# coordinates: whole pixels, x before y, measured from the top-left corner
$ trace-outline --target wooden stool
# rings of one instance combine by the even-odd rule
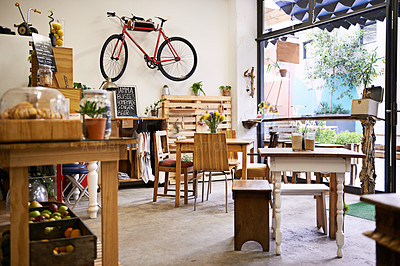
[[[271,194],[272,190],[267,180],[233,180],[232,188],[234,201],[234,246],[235,250],[241,250],[242,245],[246,242],[250,240],[256,241],[261,244],[263,251],[269,251],[269,234],[270,230],[269,221],[269,202],[271,198]]]

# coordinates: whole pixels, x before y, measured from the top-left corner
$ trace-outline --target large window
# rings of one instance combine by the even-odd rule
[[[320,0],[309,10],[309,1],[284,1],[267,0],[259,2],[263,5],[263,16],[259,16],[263,29],[259,31],[258,40],[260,44],[260,64],[259,101],[265,101],[267,107],[263,117],[311,116],[325,114],[349,114],[353,99],[361,98],[364,88],[372,85],[384,87],[387,85],[386,30],[386,7],[384,1],[330,1]],[[312,122],[309,126],[321,133],[320,141],[328,141],[334,139],[345,144],[355,142],[361,147],[362,127],[360,121],[342,121]],[[388,179],[385,175],[389,169],[385,163],[385,151],[376,153],[375,165],[376,181],[375,190],[389,192],[386,184]],[[291,129],[279,136],[290,135],[290,130],[304,126],[297,121],[279,125],[275,123],[264,123],[260,130],[260,144],[269,137],[269,130],[276,130],[276,126],[286,127]],[[360,182],[358,176],[362,168],[361,160],[354,160],[355,171],[346,175],[346,185],[360,188]],[[379,121],[375,124],[376,148],[385,147],[385,131],[389,122]],[[384,102],[379,105],[378,116],[384,118],[387,113],[384,108],[388,105]],[[295,54],[295,59],[280,60],[280,53]],[[282,50],[288,43],[295,44],[296,50]],[[373,65],[367,70],[367,64]],[[308,17],[313,18],[312,24]],[[285,69],[285,76],[281,74]],[[393,166],[393,159],[389,165]]]

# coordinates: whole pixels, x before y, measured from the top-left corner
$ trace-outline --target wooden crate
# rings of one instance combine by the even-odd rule
[[[53,231],[46,233],[45,227],[50,226],[45,223],[31,223],[29,227],[30,241],[30,265],[60,265],[60,258],[62,261],[62,265],[93,265],[97,254],[97,238],[78,217],[72,219],[60,220],[52,222]],[[80,229],[82,236],[69,238],[64,238],[64,231],[69,227],[76,229]],[[54,254],[53,252],[54,248],[66,246],[69,245],[74,245],[74,251],[70,253],[60,254]],[[47,241],[42,241],[43,239],[47,239]]]
[[[195,132],[205,132],[209,131],[207,125],[199,125],[198,122],[201,116],[209,112],[218,110],[226,116],[226,120],[219,125],[218,129],[223,130],[232,129],[232,102],[231,97],[225,96],[199,96],[177,95],[162,95],[161,99],[167,99],[163,102],[162,117],[166,119],[166,126],[168,133],[168,140],[171,153],[175,153],[176,147],[174,143],[178,136],[184,136],[187,138],[193,138]],[[175,133],[175,127],[179,126],[179,134]]]
[[[58,47],[53,47],[53,51],[56,64],[57,68],[57,72],[53,74],[53,83],[51,87],[56,88],[67,88],[64,76],[66,77],[68,83],[68,87],[71,88],[73,87],[73,52],[72,48]],[[32,86],[37,86],[37,79],[38,63],[35,51],[33,51],[31,59]]]
[[[23,119],[17,120],[4,120],[0,120],[0,142],[40,141],[61,140],[79,140],[82,136],[82,124],[80,120],[38,120]]]

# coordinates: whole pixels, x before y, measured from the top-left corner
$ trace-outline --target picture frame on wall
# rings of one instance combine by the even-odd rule
[[[138,115],[137,96],[137,89],[136,85],[118,85],[118,89],[115,91],[114,96],[114,103],[115,117],[117,118],[132,117],[137,117]]]

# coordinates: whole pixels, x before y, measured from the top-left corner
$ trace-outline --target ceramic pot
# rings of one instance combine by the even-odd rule
[[[223,97],[224,96],[230,96],[231,95],[230,90],[222,90]]]
[[[158,110],[151,110],[151,116],[156,117],[158,117]]]
[[[103,139],[105,134],[106,120],[108,119],[104,118],[85,118],[86,126],[88,133],[89,139],[95,140],[98,139]]]

